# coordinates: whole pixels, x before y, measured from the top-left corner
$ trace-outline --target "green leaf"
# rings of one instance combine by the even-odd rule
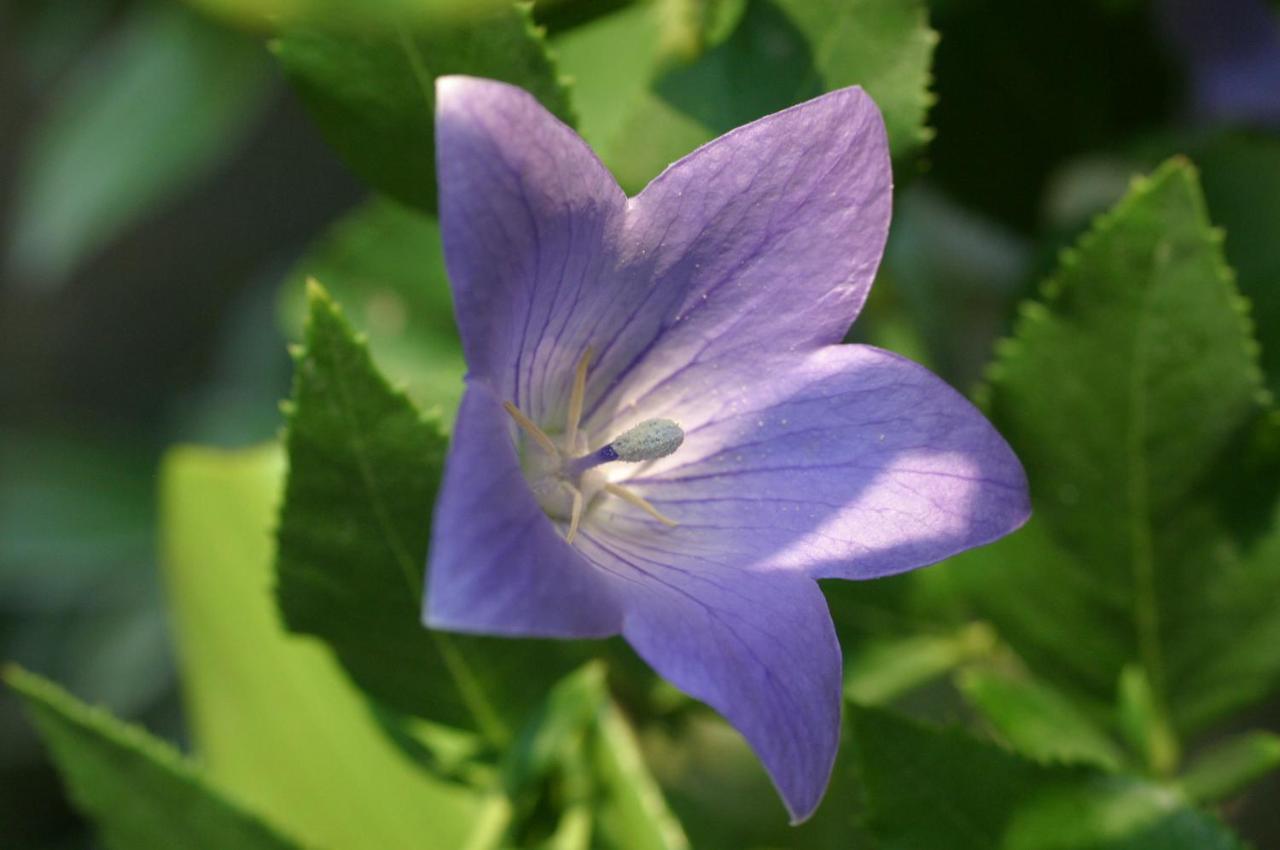
[[[1249,483],[1251,507],[1242,511],[1235,495],[1254,474],[1248,441],[1266,422],[1255,346],[1243,306],[1221,254],[1221,236],[1210,228],[1193,168],[1175,159],[1142,181],[1065,256],[1058,274],[1044,287],[1044,301],[1025,306],[1013,339],[1002,345],[986,397],[992,418],[1028,468],[1036,514],[1027,528],[991,547],[957,558],[954,565],[982,611],[1039,675],[1105,712],[1123,669],[1137,663],[1150,685],[1155,711],[1170,714],[1173,728],[1188,732],[1266,691],[1280,671],[1280,643],[1258,644],[1253,633],[1274,628],[1280,568],[1251,560],[1265,549],[1245,515],[1271,515],[1277,479]],[[1222,670],[1222,656],[1240,652],[1246,660]]]
[[[376,189],[418,209],[434,210],[436,202],[434,140],[435,78],[449,74],[466,74],[506,81],[526,88],[559,117],[572,122],[567,91],[557,76],[539,31],[533,27],[527,8],[511,6],[456,26],[399,24],[359,30],[297,27],[285,30],[271,45],[288,77],[323,134],[360,177]]]
[[[553,36],[552,42],[558,65],[572,81],[574,104],[579,114],[578,126],[583,136],[618,176],[623,177],[611,147],[632,111],[649,96],[649,85],[661,60],[661,18],[654,8],[657,2],[628,3],[618,10]]]
[[[1280,768],[1280,736],[1268,731],[1255,731],[1224,740],[1199,756],[1178,780],[1178,785],[1190,799],[1200,802],[1214,802],[1230,798],[1262,777]]]
[[[510,847],[513,836],[527,834],[533,824],[550,811],[558,812],[558,823],[551,837],[536,846],[548,849],[600,847],[610,850],[687,850],[689,844],[643,762],[634,735],[608,694],[603,663],[591,662],[558,682],[504,756],[500,782],[493,788],[466,846],[472,849]]]
[[[478,794],[431,777],[385,735],[363,698],[321,645],[286,634],[271,594],[273,545],[271,533],[284,476],[284,456],[278,445],[232,452],[192,447],[172,450],[162,471],[165,571],[180,654],[187,710],[195,745],[210,782],[314,846],[374,850],[390,847],[454,848],[460,846],[477,811]]]
[[[1143,592],[1153,580],[1152,524],[1177,507],[1204,478],[1231,438],[1258,409],[1259,375],[1244,309],[1221,256],[1220,238],[1210,230],[1193,168],[1176,159],[1142,182],[1067,255],[1057,276],[1045,288],[1045,303],[1026,307],[1013,340],[1005,345],[992,372],[991,412],[1033,472],[1040,511],[1055,533],[1090,560],[1133,568],[1121,581]]]
[[[565,754],[584,738],[606,694],[603,665],[591,663],[565,677],[552,688],[545,701],[531,718],[519,738],[504,757],[505,782],[514,793],[545,779],[563,761]]]
[[[1227,257],[1236,271],[1241,292],[1251,300],[1261,351],[1262,367],[1273,393],[1280,395],[1280,241],[1277,223],[1280,219],[1280,140],[1270,136],[1233,134],[1217,138],[1192,149],[1191,154],[1202,171],[1206,198],[1213,218],[1226,232],[1225,249]]]
[[[404,388],[412,400],[425,410],[438,411],[446,422],[452,420],[461,397],[466,366],[454,320],[439,231],[434,219],[387,199],[375,198],[344,216],[323,234],[293,269],[284,288],[283,316],[291,339],[300,339],[307,311],[306,279],[319,280],[348,313],[353,324],[367,331],[372,354],[390,379]]]
[[[1275,693],[1280,669],[1280,615],[1276,614],[1280,591],[1280,504],[1271,512],[1269,532],[1245,547],[1237,559],[1223,559],[1209,569],[1221,569],[1207,585],[1198,606],[1200,614],[1216,612],[1202,620],[1195,636],[1201,641],[1200,647],[1187,647],[1187,653],[1196,663],[1187,665],[1183,687],[1187,722],[1200,725]],[[1272,428],[1280,434],[1280,425]]]
[[[603,667],[593,662],[570,674],[554,685],[541,705],[532,714],[520,734],[503,755],[501,773],[492,784],[465,846],[471,850],[499,850],[515,843],[514,835],[528,831],[530,821],[549,810],[559,812],[559,825],[551,837],[537,846],[547,849],[586,847],[584,836],[590,836],[589,788],[591,780],[582,763],[581,753],[599,703],[605,698]]]
[[[569,31],[554,41],[561,65],[576,81],[584,133],[629,192],[638,190],[667,165],[707,141],[735,127],[836,88],[860,83],[874,97],[884,114],[894,155],[906,155],[929,138],[923,122],[931,100],[928,90],[930,61],[937,36],[928,26],[924,4],[915,0],[750,0],[730,34],[690,62],[682,47],[664,41],[663,4],[645,3]]]
[[[1137,665],[1129,665],[1121,673],[1118,690],[1118,716],[1120,729],[1128,739],[1133,750],[1143,755],[1147,765],[1158,775],[1167,776],[1176,768],[1180,754],[1178,740],[1169,727],[1168,719],[1144,669]]]
[[[366,0],[360,3],[351,3],[346,0],[186,0],[190,5],[242,27],[270,31],[287,26],[318,25],[355,30],[408,21],[422,26],[455,24],[469,20],[482,13],[509,6],[511,0]]]
[[[78,701],[46,679],[13,667],[4,674],[8,685],[21,695],[35,723],[48,744],[78,807],[96,823],[105,845],[113,850],[136,850],[140,848],[173,848],[177,850],[288,850],[298,846],[208,788],[195,770],[164,742]]]
[[[28,142],[15,203],[10,262],[16,275],[35,285],[59,285],[78,265],[139,219],[207,173],[221,157],[229,156],[260,113],[268,90],[269,66],[257,42],[214,25],[175,3],[141,5],[113,38],[79,65]]]
[[[1118,770],[1124,761],[1124,756],[1111,739],[1063,695],[1042,683],[995,669],[972,667],[964,670],[957,678],[957,684],[966,698],[1016,751],[1041,761],[1093,764],[1108,770]]]
[[[1176,792],[1141,780],[1111,775],[1094,768],[1042,764],[1025,759],[956,730],[934,730],[882,711],[852,706],[850,718],[870,811],[868,825],[884,850],[1143,850],[1241,850],[1242,846],[1220,823],[1188,806]]]
[[[606,698],[598,708],[592,751],[592,764],[597,785],[596,816],[605,846],[614,850],[688,850],[690,844],[680,824],[668,807],[661,790],[645,763],[634,733],[616,705]]]
[[[990,654],[997,643],[991,628],[982,624],[970,624],[950,634],[935,635],[923,634],[877,640],[860,647],[847,666],[844,691],[847,698],[865,704],[882,704],[947,674],[961,665]]]
[[[424,419],[404,394],[391,389],[335,305],[318,286],[312,286],[304,349],[299,352],[286,441],[290,469],[278,529],[277,596],[288,629],[324,638],[356,681],[373,696],[406,713],[481,732],[494,743],[505,743],[553,682],[583,658],[572,643],[471,637],[426,630],[419,621],[432,506],[442,470],[446,441],[437,423]]]

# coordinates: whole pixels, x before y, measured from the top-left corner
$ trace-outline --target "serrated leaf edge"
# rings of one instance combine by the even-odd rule
[[[925,722],[901,713],[873,707],[853,705],[846,709],[849,725],[856,727],[859,722],[858,715],[879,714],[918,733],[996,750],[1015,760],[1046,769],[1066,770],[1103,775],[1112,775],[1152,784],[1176,796],[1190,811],[1212,823],[1234,842],[1238,850],[1252,850],[1227,824],[1217,812],[1199,807],[1174,783],[1154,781],[1150,778],[1123,772],[1110,772],[1096,765],[1078,762],[1068,762],[1053,758],[1042,759],[1033,757],[1012,748],[997,740],[982,739],[960,725],[941,725]],[[875,822],[876,797],[863,778],[862,782],[869,805],[861,814],[862,822],[869,826]],[[867,764],[862,746],[855,741],[855,760],[860,778],[867,776]]]
[[[1004,363],[1020,354],[1024,329],[1041,321],[1052,313],[1051,308],[1062,297],[1064,273],[1077,267],[1081,258],[1128,215],[1131,208],[1139,204],[1169,180],[1179,176],[1191,181],[1191,194],[1198,218],[1205,228],[1206,237],[1217,249],[1218,274],[1215,282],[1228,287],[1233,309],[1237,312],[1250,366],[1250,378],[1259,389],[1256,398],[1260,406],[1268,406],[1273,401],[1266,389],[1260,362],[1260,346],[1256,338],[1251,302],[1238,291],[1235,273],[1222,253],[1223,235],[1221,228],[1212,226],[1195,165],[1185,156],[1173,156],[1149,174],[1134,177],[1127,192],[1114,206],[1096,216],[1076,242],[1060,251],[1057,267],[1038,287],[1036,296],[1023,301],[1018,307],[1016,320],[1010,333],[997,342],[995,356],[984,371],[982,383],[974,391],[975,399],[983,409],[989,409],[991,393],[1004,376]]]
[[[321,320],[331,321],[349,338],[381,390],[413,413],[419,423],[436,430],[442,439],[448,438],[438,415],[425,415],[402,390],[395,388],[377,367],[367,343],[346,318],[341,308],[319,281],[310,277],[306,282],[307,316],[291,395],[292,409],[285,425],[284,444],[288,455],[295,421],[298,415],[298,405],[292,401],[298,394],[304,380],[303,366],[315,349],[317,322]],[[510,740],[511,732],[500,718],[484,688],[473,675],[449,635],[435,630],[426,630],[440,653],[459,693],[470,709],[478,728],[494,743],[502,745]],[[288,502],[292,470],[286,473],[284,494],[277,516],[276,530],[277,538]],[[412,560],[402,550],[399,540],[388,541],[399,567],[405,571]],[[420,601],[423,592],[422,583],[416,576],[406,573],[410,591]],[[393,538],[390,522],[377,510],[384,533]],[[284,607],[280,605],[284,623],[291,631],[295,631]],[[366,476],[366,488],[374,489]],[[280,569],[278,559],[274,570],[277,575]]]
[[[102,707],[83,702],[55,682],[16,665],[8,665],[0,676],[11,689],[21,696],[28,713],[48,745],[52,746],[37,714],[41,711],[52,712],[74,726],[90,731],[98,737],[132,751],[206,794],[234,814],[264,830],[282,844],[301,848],[305,846],[260,814],[246,808],[210,783],[196,764],[169,743],[153,735],[138,725],[126,722]],[[92,810],[78,787],[66,777],[55,752],[55,760],[73,799],[86,811]]]
[[[578,128],[580,121],[573,93],[574,80],[571,76],[561,72],[559,64],[559,55],[549,41],[546,27],[538,24],[534,15],[534,0],[520,0],[514,4],[518,15],[523,19],[525,32],[537,47],[550,68],[552,80],[564,105],[565,114],[557,116],[571,127]]]

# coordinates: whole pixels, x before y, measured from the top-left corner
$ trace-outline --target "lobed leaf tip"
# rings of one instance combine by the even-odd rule
[[[324,286],[314,276],[307,276],[305,283],[305,287],[306,295],[309,305],[314,306],[316,302],[325,302],[332,303],[332,298]]]

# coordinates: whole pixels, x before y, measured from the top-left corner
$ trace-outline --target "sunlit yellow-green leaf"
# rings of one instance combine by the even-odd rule
[[[274,549],[272,532],[283,483],[284,454],[278,445],[233,452],[191,447],[174,449],[167,458],[162,476],[165,570],[180,652],[186,701],[196,747],[211,782],[247,806],[264,813],[315,847],[379,850],[403,847],[452,849],[460,844],[477,809],[477,792],[431,777],[381,730],[368,703],[319,642],[285,632],[272,594]]]

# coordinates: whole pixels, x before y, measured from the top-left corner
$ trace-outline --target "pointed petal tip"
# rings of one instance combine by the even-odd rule
[[[420,612],[420,624],[429,630],[452,630],[448,618],[442,615],[432,603],[434,596],[427,591],[424,595]]]
[[[450,611],[437,604],[433,604],[433,597],[428,593],[423,605],[420,620],[421,624],[428,630],[464,634],[480,634],[499,635],[502,633],[489,625],[470,622],[466,616],[456,611]],[[513,632],[517,636],[521,636],[521,632]]]
[[[1034,510],[1030,495],[1029,490],[1024,490],[1021,501],[1013,513],[1010,524],[1009,533],[1012,533],[1020,529],[1028,523],[1033,516]]]
[[[693,562],[678,560],[669,566],[648,559],[629,584],[623,636],[651,667],[683,692],[709,705],[742,735],[761,761],[793,824],[802,823],[814,813],[826,792],[838,752],[841,729],[842,693],[840,649],[825,600],[816,582],[792,573],[744,571],[700,559]],[[617,551],[602,546],[592,552],[623,574],[635,569],[636,556],[625,549],[626,544],[611,540]]]
[[[471,101],[482,99],[492,102],[509,99],[537,102],[533,95],[520,86],[492,79],[465,75],[446,75],[435,79],[436,110],[437,114],[451,111],[459,108]]]
[[[834,768],[835,754],[833,750],[831,763],[822,782],[813,789],[805,789],[799,793],[789,794],[775,783],[775,788],[778,792],[789,817],[789,825],[793,827],[801,826],[813,817],[820,805],[824,799],[830,783],[831,773]]]
[[[790,783],[792,787],[784,788],[777,778],[770,770],[770,777],[789,816],[789,825],[794,827],[802,825],[812,817],[824,800],[829,789],[839,751],[839,742],[844,728],[841,720],[843,694],[836,699],[841,706],[837,711],[834,734],[825,749],[825,769],[812,771],[809,776],[803,777],[799,783]]]
[[[436,113],[441,113],[450,110],[463,102],[467,96],[467,92],[477,85],[481,85],[488,81],[477,78],[461,75],[448,75],[436,78],[435,83]]]

